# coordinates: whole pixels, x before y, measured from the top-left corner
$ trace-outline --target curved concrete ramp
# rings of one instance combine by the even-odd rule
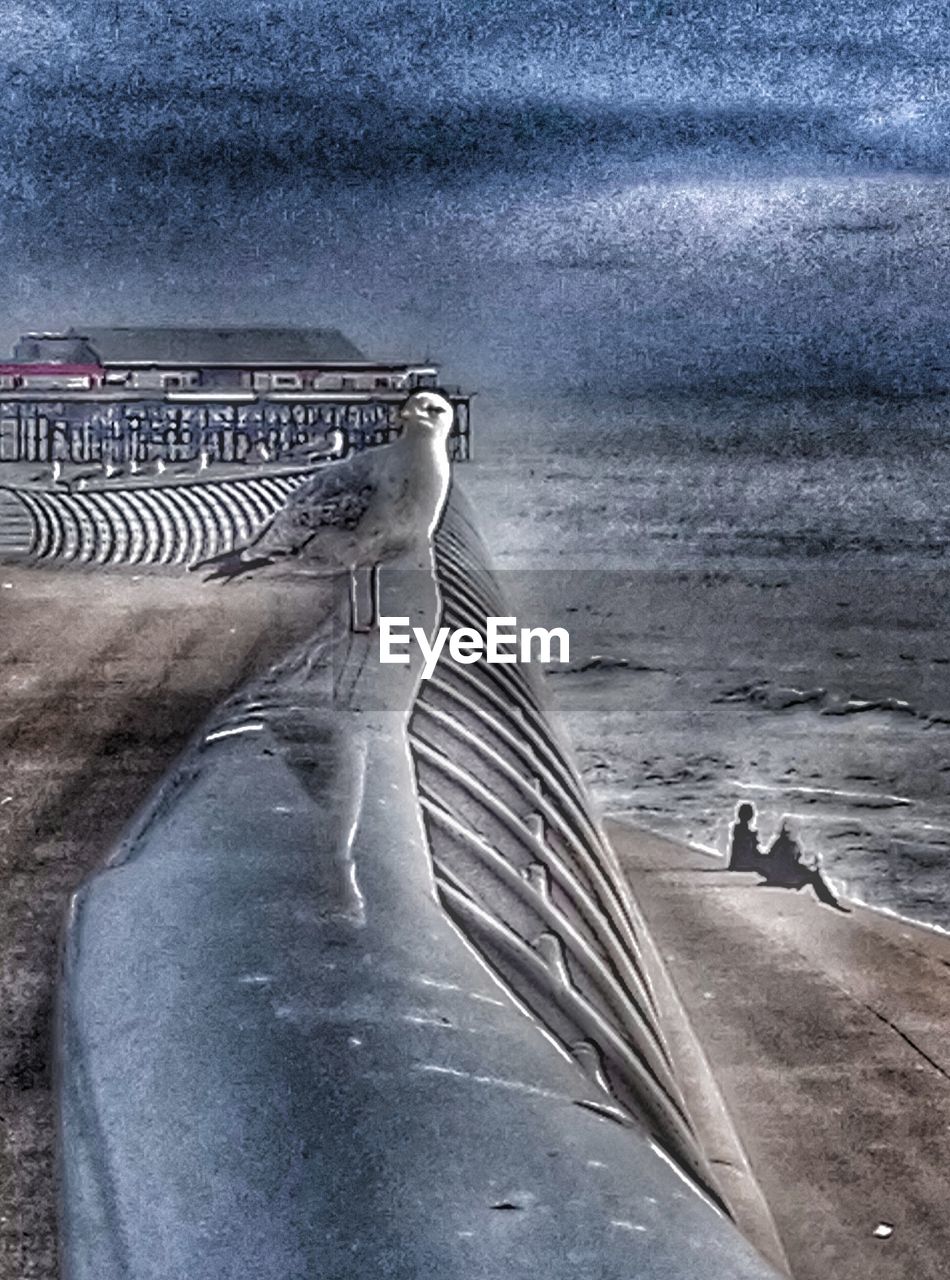
[[[539,681],[521,665],[459,665],[444,657],[434,679],[422,684],[413,710],[410,737],[440,900],[467,938],[558,1043],[632,1115],[637,1116],[696,1179],[711,1189],[713,1180],[675,1076],[648,967],[644,963],[645,931],[587,802],[582,783],[552,725]],[[487,566],[488,557],[469,518],[456,500],[439,533],[437,555],[443,621],[484,634],[487,617],[509,613]]]
[[[452,1277],[456,1280],[674,1280],[764,1280],[773,1273],[615,1096],[602,1074],[571,1054],[451,918],[439,899],[417,797],[406,723],[417,694],[417,667],[378,665],[374,638],[343,633],[338,613],[306,649],[221,712],[105,869],[77,894],[66,939],[59,1015],[63,1280],[259,1280]],[[399,573],[384,574],[383,610],[432,627],[441,609],[433,566],[423,552]]]
[[[249,542],[285,503],[291,492],[313,474],[314,467],[262,469],[248,476],[149,483],[104,484],[81,491],[69,492],[37,486],[0,487],[0,555],[7,551],[40,562],[71,562],[94,565],[128,564],[192,565]]]

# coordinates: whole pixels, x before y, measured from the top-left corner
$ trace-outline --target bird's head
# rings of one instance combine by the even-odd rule
[[[421,389],[414,392],[404,401],[399,410],[398,416],[406,431],[430,433],[438,439],[447,437],[452,425],[454,414],[453,407],[446,397],[437,391],[429,389]]]

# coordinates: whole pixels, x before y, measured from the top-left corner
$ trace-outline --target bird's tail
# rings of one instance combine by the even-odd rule
[[[198,562],[190,567],[193,572],[209,568],[213,570],[205,576],[205,581],[222,580],[229,581],[255,569],[273,563],[268,556],[245,558],[244,550],[231,550]]]

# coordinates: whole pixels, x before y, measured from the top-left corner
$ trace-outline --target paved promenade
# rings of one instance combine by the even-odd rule
[[[810,894],[760,887],[755,876],[725,872],[713,858],[613,822],[608,831],[709,1062],[777,1225],[795,1280],[944,1280],[950,1251],[950,939],[859,907],[846,916],[819,905]]]
[[[53,1280],[56,1270],[53,1218],[53,1149],[50,1036],[57,939],[70,892],[95,867],[205,719],[233,688],[259,673],[312,630],[316,601],[313,583],[208,591],[197,574],[174,579],[145,574],[43,571],[0,566],[0,1122],[0,1280]]]

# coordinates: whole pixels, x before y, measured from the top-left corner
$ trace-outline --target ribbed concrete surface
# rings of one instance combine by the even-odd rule
[[[22,555],[28,552],[32,541],[33,523],[26,507],[19,498],[7,490],[0,488],[0,556],[15,555]]]
[[[943,1280],[950,1256],[950,938],[860,908],[847,917],[820,906],[812,897],[758,886],[755,876],[730,874],[717,861],[646,833],[611,823],[609,833],[697,1033],[779,1230],[795,1280]],[[888,1239],[874,1236],[881,1223],[894,1228]]]
[[[419,666],[383,668],[370,659],[371,639],[325,632],[229,705],[178,768],[104,869],[78,892],[66,937],[59,1020],[63,1280],[229,1280],[240,1272],[261,1280],[454,1277],[458,1280],[694,1280],[764,1280],[774,1274],[638,1125],[615,1106],[610,1092],[557,1046],[481,962],[438,903],[413,783],[405,725]],[[431,571],[419,588],[383,578],[383,612],[392,613],[397,597],[411,619],[435,617]]]
[[[313,474],[313,468],[283,469],[201,481],[102,483],[83,491],[70,492],[34,484],[0,490],[0,555],[29,553],[35,560],[89,564],[133,564],[192,565],[251,541],[287,500],[291,492]]]

